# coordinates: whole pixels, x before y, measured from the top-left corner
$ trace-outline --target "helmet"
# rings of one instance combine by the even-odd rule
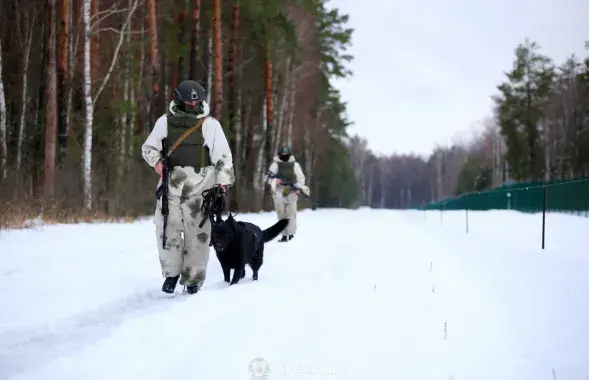
[[[202,112],[202,103],[206,98],[206,91],[200,83],[190,80],[184,80],[174,89],[174,101],[177,107],[182,111],[190,113],[195,113],[197,114]]]
[[[278,152],[278,156],[280,159],[281,160],[285,162],[289,160],[289,159],[292,154],[292,153],[289,147],[284,146],[280,148]]]

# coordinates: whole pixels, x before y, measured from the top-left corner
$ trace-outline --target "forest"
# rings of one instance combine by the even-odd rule
[[[489,115],[482,115],[472,140],[464,142],[459,141],[448,146],[437,146],[428,158],[415,155],[401,155],[383,156],[371,152],[366,140],[358,136],[353,136],[348,143],[351,164],[356,176],[358,187],[357,204],[378,208],[409,208],[461,194],[500,186],[505,183],[578,179],[589,177],[589,41],[584,45],[588,53],[586,57],[569,56],[565,62],[557,62],[542,53],[538,42],[527,39],[514,48],[513,66],[506,69],[504,82],[497,85],[497,93],[490,94],[495,104]]]
[[[325,207],[349,207],[356,199],[356,181],[348,160],[346,105],[332,82],[334,78],[344,78],[352,74],[346,64],[354,58],[347,52],[354,31],[347,26],[348,16],[326,6],[324,0],[268,0],[264,1],[214,0],[25,0],[17,2],[2,2],[0,12],[0,206],[3,210],[0,225],[43,213],[45,219],[75,221],[90,218],[122,218],[153,214],[157,173],[142,160],[140,148],[156,119],[167,111],[174,87],[183,79],[195,79],[205,86],[212,116],[221,122],[232,148],[236,181],[229,194],[241,211],[268,209],[271,205],[264,175],[278,146],[289,145],[303,168],[316,201]]]
[[[345,101],[332,82],[352,76],[350,48],[354,30],[348,26],[349,16],[327,6],[327,0],[25,0],[0,2],[0,226],[15,225],[41,214],[48,220],[70,221],[130,218],[154,213],[157,173],[142,160],[140,148],[157,118],[167,111],[174,87],[183,79],[195,79],[204,85],[212,115],[222,123],[233,153],[236,182],[229,192],[239,211],[269,210],[272,206],[263,176],[279,146],[289,145],[302,166],[316,203],[321,207],[353,207],[406,208],[469,191],[496,186],[508,180],[520,181],[588,176],[589,168],[589,57],[571,57],[564,62],[553,62],[534,41],[525,40],[515,48],[513,65],[498,86],[492,115],[484,117],[478,137],[469,142],[436,147],[429,157],[410,155],[382,156],[371,151],[366,140],[350,133]],[[301,199],[300,207],[309,206]]]

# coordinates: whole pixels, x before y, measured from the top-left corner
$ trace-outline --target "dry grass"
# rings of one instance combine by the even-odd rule
[[[46,225],[57,224],[92,223],[98,222],[105,223],[127,223],[132,222],[146,215],[109,215],[103,212],[97,211],[88,212],[84,210],[69,208],[64,208],[57,205],[45,205],[39,202],[29,203],[21,203],[5,202],[0,205],[0,229],[24,229],[34,227],[39,221]]]
[[[96,201],[94,210],[89,212],[80,207],[82,201],[73,197],[64,197],[59,201],[49,203],[38,199],[24,198],[3,199],[0,195],[0,230],[7,229],[26,229],[41,225],[89,223],[129,223],[141,218],[153,215],[154,202],[152,200],[152,193],[148,193],[144,196],[138,196],[118,201],[114,199],[103,198]],[[266,199],[263,205],[252,202],[253,194],[245,190],[240,200],[236,200],[231,193],[227,200],[227,205],[230,211],[237,214],[264,211],[275,211],[271,199]],[[310,204],[305,198],[298,205],[299,211],[309,208]],[[116,208],[112,205],[121,205]]]

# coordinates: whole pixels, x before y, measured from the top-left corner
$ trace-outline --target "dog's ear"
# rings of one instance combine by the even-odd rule
[[[231,215],[227,220],[228,221],[230,226],[234,233],[237,233],[237,228],[236,224],[237,224],[235,220]]]

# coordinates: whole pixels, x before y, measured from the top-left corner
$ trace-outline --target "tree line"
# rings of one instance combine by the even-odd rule
[[[0,3],[0,204],[5,219],[44,212],[62,218],[75,215],[134,216],[153,213],[157,175],[141,158],[140,147],[158,117],[167,111],[174,86],[184,79],[198,80],[206,89],[212,115],[220,121],[230,141],[236,174],[236,183],[231,192],[241,211],[267,209],[271,206],[267,187],[263,182],[265,172],[279,145],[290,145],[303,168],[317,201],[323,205],[347,207],[355,200],[357,187],[348,159],[346,106],[331,80],[351,75],[347,65],[353,58],[348,52],[353,31],[347,24],[349,16],[327,6],[325,0],[269,0],[265,1],[219,0],[24,0]]]
[[[499,186],[507,182],[526,182],[584,178],[589,176],[589,54],[585,59],[572,55],[562,63],[556,63],[549,57],[543,54],[537,42],[527,39],[515,48],[513,64],[510,70],[505,73],[505,80],[497,86],[497,93],[492,95],[494,106],[490,116],[484,117],[473,141],[453,143],[449,146],[439,146],[427,157],[407,155],[378,156],[370,150],[365,139],[354,135],[347,143],[352,167],[358,184],[359,193],[356,204],[387,208],[406,208],[468,192]]]
[[[140,147],[158,117],[167,111],[174,86],[186,77],[204,84],[213,116],[221,120],[234,154],[236,185],[230,191],[241,212],[272,208],[263,175],[279,145],[291,146],[303,167],[317,203],[324,207],[370,207],[405,208],[469,191],[496,186],[509,180],[527,181],[582,177],[589,175],[589,58],[571,57],[558,65],[541,53],[538,43],[527,40],[516,47],[513,66],[492,96],[496,104],[490,117],[483,119],[483,127],[474,141],[436,147],[429,157],[374,154],[361,136],[349,136],[346,105],[331,80],[352,75],[347,64],[354,58],[348,53],[353,31],[348,25],[348,15],[326,5],[326,0],[269,0],[261,3],[232,0],[27,0],[0,3],[0,189],[1,225],[38,214],[40,210],[61,220],[82,217],[116,217],[152,214],[157,176],[141,159]]]

